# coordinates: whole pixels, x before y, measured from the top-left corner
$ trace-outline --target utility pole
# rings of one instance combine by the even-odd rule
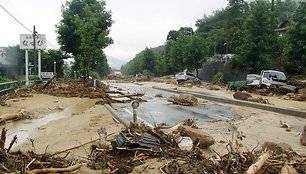
[[[36,49],[36,38],[37,32],[34,24],[33,31],[33,48],[34,46],[33,53],[33,59],[34,57],[33,61],[34,67],[32,68],[34,68],[33,72],[35,72],[32,74],[36,75],[37,71],[37,64]]]

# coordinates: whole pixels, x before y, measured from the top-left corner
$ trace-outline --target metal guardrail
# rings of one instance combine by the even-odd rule
[[[18,81],[12,81],[8,82],[0,83],[0,96],[2,96],[9,93],[13,88],[17,87],[18,83]]]

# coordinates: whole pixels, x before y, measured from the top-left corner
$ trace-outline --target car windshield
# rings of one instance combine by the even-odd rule
[[[195,75],[190,73],[186,73],[187,75],[195,77]]]
[[[284,73],[280,72],[271,72],[271,75],[272,79],[282,80],[286,80],[286,75],[285,77]]]

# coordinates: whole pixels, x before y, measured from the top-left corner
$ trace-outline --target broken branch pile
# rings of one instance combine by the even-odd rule
[[[201,174],[212,173],[221,174],[225,173],[230,174],[239,173],[256,174],[280,173],[285,170],[289,170],[299,173],[303,173],[306,169],[305,159],[289,148],[282,144],[275,144],[271,146],[276,148],[269,148],[271,145],[264,145],[262,150],[242,152],[239,150],[238,143],[236,148],[231,141],[227,144],[228,153],[222,156],[215,152],[215,155],[207,157],[203,155],[203,151],[196,143],[200,141],[193,141],[193,146],[191,150],[182,150],[178,148],[178,144],[175,140],[174,134],[164,133],[159,126],[153,129],[147,127],[141,124],[133,124],[128,128],[119,134],[111,143],[113,148],[111,149],[99,148],[99,146],[92,146],[92,151],[90,157],[89,167],[96,170],[101,170],[102,172],[122,174],[132,172],[134,167],[144,164],[146,160],[154,158],[161,159],[168,163],[159,168],[162,173],[167,174],[171,174],[175,173],[182,174]],[[179,129],[171,129],[173,132],[181,130]],[[178,127],[187,125],[179,124]]]
[[[78,164],[70,160],[60,157],[55,157],[52,155],[46,153],[44,154],[36,154],[32,151],[24,152],[26,151],[19,150],[15,152],[10,152],[12,146],[17,140],[17,136],[14,137],[10,144],[8,148],[5,148],[6,133],[7,131],[4,127],[2,130],[0,144],[0,173],[23,173],[27,174],[50,173],[54,173],[71,172],[76,170],[80,168],[82,164]]]

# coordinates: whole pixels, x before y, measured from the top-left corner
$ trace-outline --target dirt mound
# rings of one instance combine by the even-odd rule
[[[243,100],[248,100],[248,98],[252,97],[249,93],[243,92],[237,91],[239,92],[234,93],[233,95],[234,99]]]

